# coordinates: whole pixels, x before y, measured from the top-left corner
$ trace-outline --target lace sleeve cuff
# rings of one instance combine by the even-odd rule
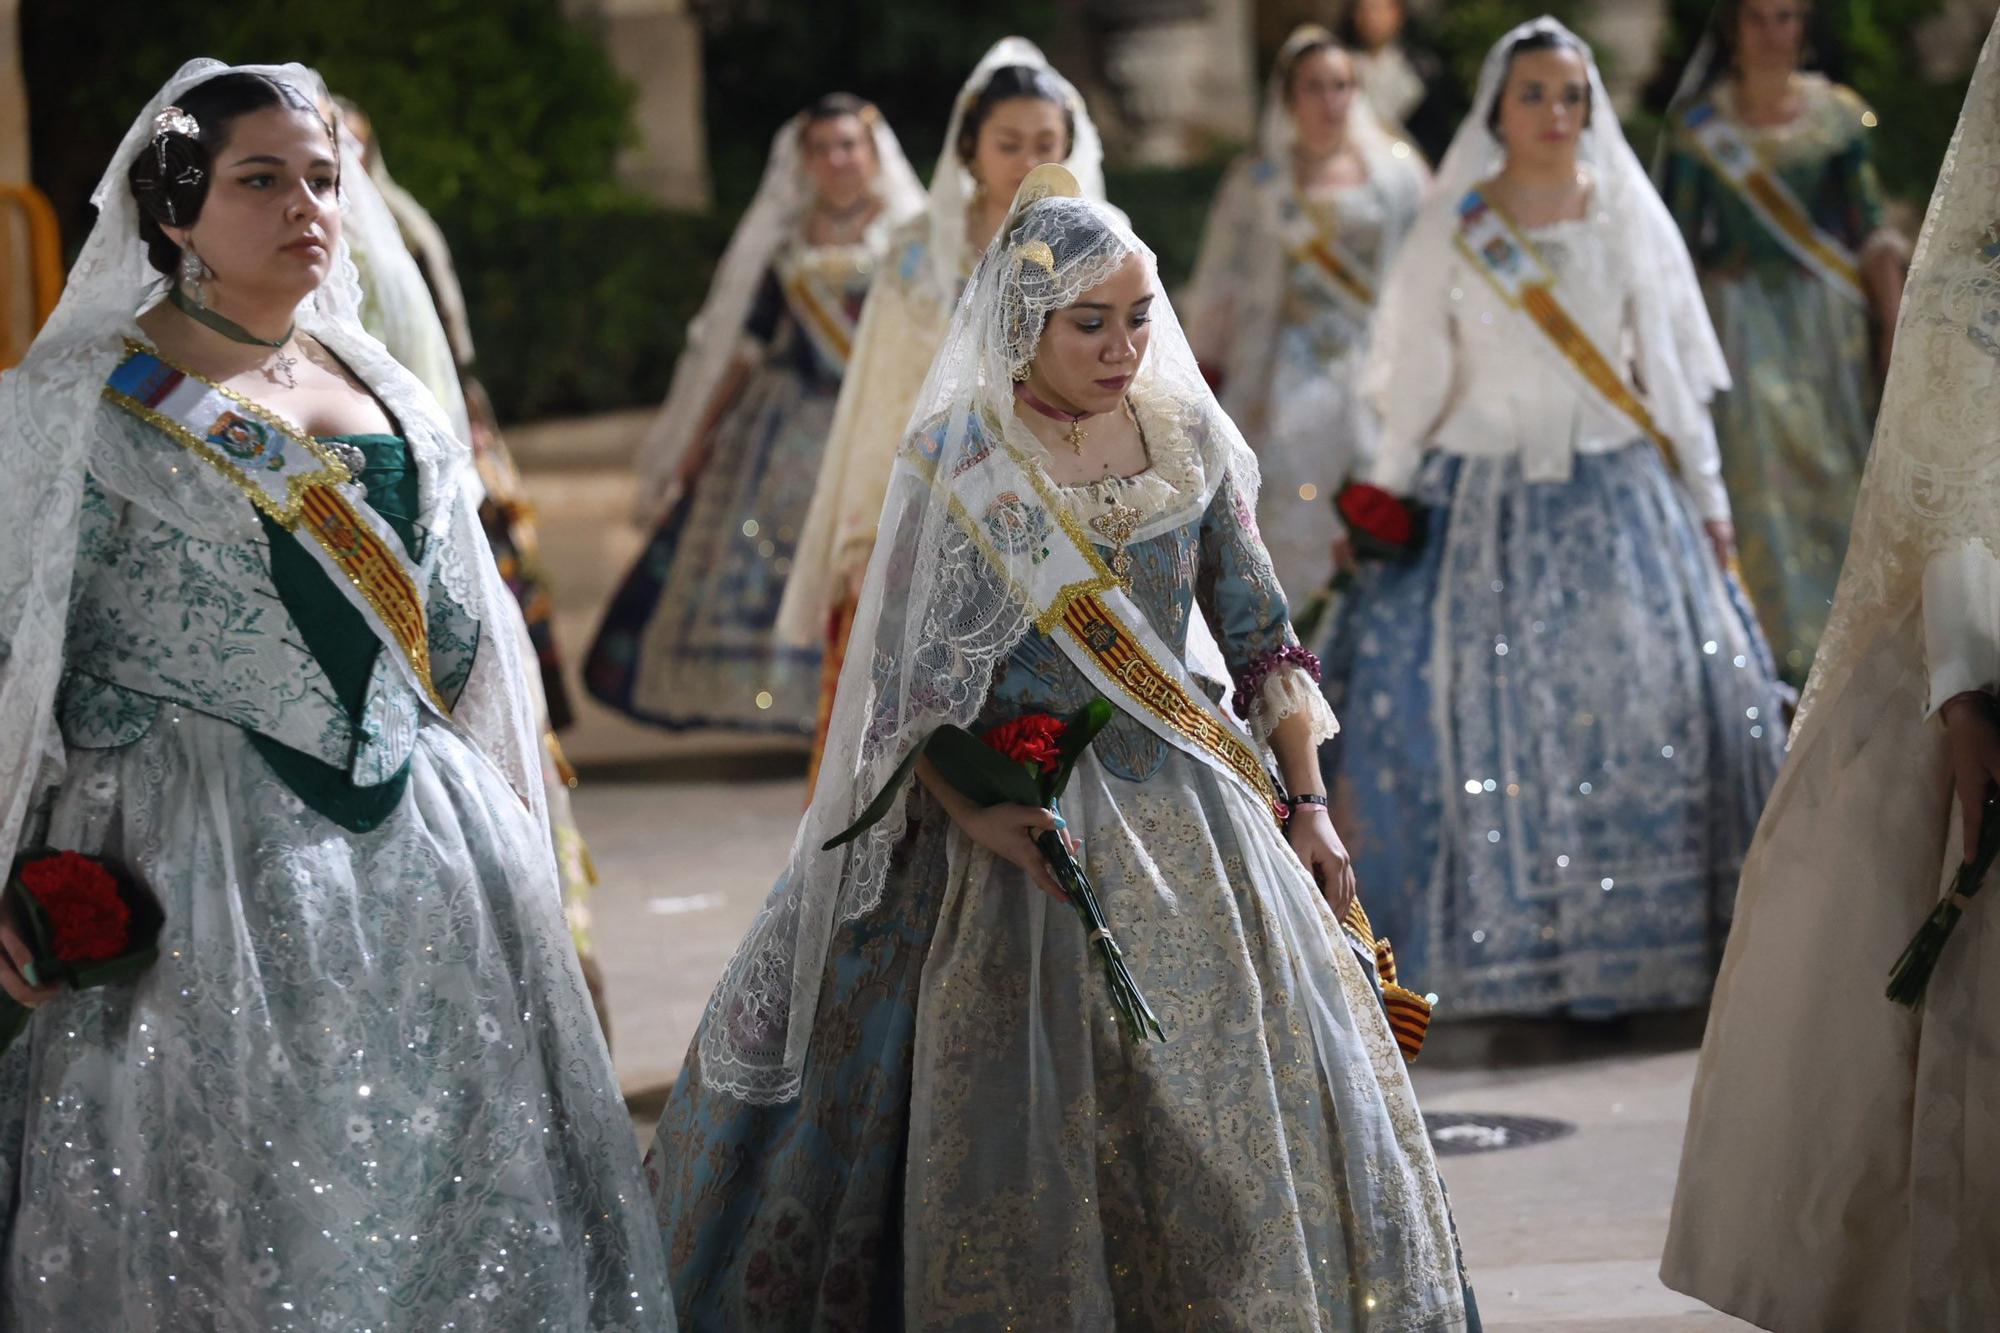
[[[1309,718],[1312,744],[1316,747],[1333,737],[1339,730],[1338,723],[1313,674],[1294,666],[1286,666],[1267,677],[1248,718],[1255,741],[1268,750],[1270,738],[1280,724],[1292,715],[1303,712]]]
[[[1321,671],[1317,657],[1295,643],[1259,654],[1237,678],[1237,689],[1232,702],[1237,712],[1246,719],[1258,744],[1267,747],[1272,734],[1285,719],[1302,711],[1307,714],[1311,722],[1313,744],[1317,745],[1337,734],[1338,724],[1318,687]]]

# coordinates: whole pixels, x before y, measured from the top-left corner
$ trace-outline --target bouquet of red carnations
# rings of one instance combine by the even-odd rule
[[[1402,499],[1382,488],[1363,482],[1348,482],[1333,496],[1333,507],[1341,519],[1357,560],[1399,563],[1413,559],[1424,543],[1428,526],[1428,510],[1414,501]],[[1350,570],[1336,569],[1327,583],[1315,592],[1293,618],[1295,631],[1303,643],[1316,639],[1332,603],[1351,588],[1355,578]]]
[[[982,807],[1004,804],[1038,806],[1060,818],[1060,797],[1078,760],[1113,714],[1112,706],[1100,696],[1066,720],[1046,714],[1027,715],[992,729],[982,738],[954,725],[941,726],[910,752],[854,824],[824,845],[828,851],[852,840],[883,817],[920,756],[928,756],[942,777],[969,800]],[[1039,835],[1037,846],[1088,931],[1089,945],[1102,962],[1112,999],[1131,1039],[1166,1040],[1161,1024],[1143,997],[1114,938],[1094,887],[1057,830]]]
[[[61,984],[78,989],[133,981],[155,961],[164,914],[153,894],[105,860],[72,851],[42,851],[22,855],[14,863],[0,898],[0,906],[34,956],[21,971],[29,984],[38,987]],[[32,1010],[0,994],[0,1051],[4,1051],[26,1026]]]

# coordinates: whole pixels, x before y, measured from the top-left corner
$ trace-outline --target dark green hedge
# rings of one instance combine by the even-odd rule
[[[187,59],[203,54],[231,62],[302,61],[320,70],[334,92],[350,97],[371,115],[398,178],[430,207],[504,213],[535,205],[601,206],[618,195],[613,172],[615,154],[632,137],[630,96],[592,32],[567,22],[555,0],[330,0],[292,5],[220,3],[215,0],[28,0],[22,10],[23,65],[29,88],[34,179],[53,200],[73,249],[89,222],[88,194],[142,103]]]
[[[466,292],[479,354],[479,371],[503,421],[581,414],[657,402],[664,394],[688,323],[704,297],[710,272],[729,236],[729,220],[713,216],[670,213],[648,204],[621,204],[590,211],[563,210],[499,217],[440,214]]]

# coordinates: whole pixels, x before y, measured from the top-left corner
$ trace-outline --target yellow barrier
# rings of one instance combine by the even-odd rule
[[[0,208],[21,215],[27,224],[28,254],[32,291],[30,339],[53,311],[63,286],[59,233],[55,213],[47,198],[31,185],[0,182]],[[27,344],[18,338],[11,311],[0,310],[0,370],[17,364],[26,353]],[[12,256],[0,257],[11,266]]]

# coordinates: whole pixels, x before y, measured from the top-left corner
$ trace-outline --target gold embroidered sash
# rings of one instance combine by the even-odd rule
[[[858,325],[858,314],[849,310],[846,287],[824,263],[815,263],[811,257],[792,255],[781,260],[778,275],[780,291],[800,327],[827,363],[843,372],[851,356]]]
[[[300,542],[370,626],[426,702],[447,718],[450,711],[432,680],[423,584],[407,560],[400,539],[372,509],[354,503],[338,488],[354,480],[344,465],[325,447],[278,414],[214,382],[172,365],[143,344],[127,339],[127,357],[112,373],[102,391],[109,401],[164,432],[242,491],[255,507],[288,531],[302,531],[312,540]]]
[[[1287,254],[1318,282],[1322,289],[1356,319],[1365,322],[1373,316],[1377,295],[1364,274],[1369,269],[1347,249],[1336,235],[1323,228],[1299,194],[1288,169],[1279,168],[1263,187],[1272,192],[1272,201]]]
[[[1103,559],[1075,516],[1001,437],[1001,423],[989,416],[981,421],[989,443],[955,465],[951,478],[937,477],[937,440],[920,435],[913,460],[935,483],[951,486],[950,512],[997,571],[1010,570],[1006,555],[1027,556],[1027,587],[1015,582],[1014,590],[1035,617],[1036,624],[1104,696],[1167,743],[1204,762],[1242,786],[1268,808],[1273,808],[1278,792],[1250,738],[1197,686],[1181,657],[1168,646]]]
[[[1477,189],[1470,191],[1459,206],[1460,222],[1455,240],[1460,252],[1482,273],[1508,306],[1520,312],[1532,323],[1589,390],[1626,417],[1659,449],[1670,472],[1678,472],[1678,455],[1670,438],[1659,428],[1626,379],[1606,357],[1555,296],[1558,278],[1532,246]]]
[[[1754,217],[1785,250],[1849,302],[1866,307],[1866,295],[1862,285],[1859,259],[1841,240],[1815,225],[1807,208],[1783,179],[1712,104],[1704,104],[1691,108],[1682,119],[1701,158],[1717,177],[1730,187]]]

